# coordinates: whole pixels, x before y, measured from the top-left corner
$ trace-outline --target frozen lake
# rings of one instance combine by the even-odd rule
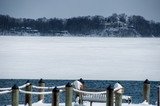
[[[26,36],[22,37],[16,36],[17,37],[5,36],[0,36],[0,79],[9,79],[13,78],[24,79],[37,79],[41,78],[48,79],[76,79],[80,78],[96,80],[144,80],[147,78],[150,80],[160,80],[160,38],[114,38],[82,37],[32,37]]]

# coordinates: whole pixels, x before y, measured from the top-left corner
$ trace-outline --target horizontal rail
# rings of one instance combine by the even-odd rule
[[[107,91],[95,92],[84,91],[73,88],[74,91],[79,93],[88,94],[105,94],[106,92]]]
[[[37,92],[25,91],[20,89],[18,90],[22,93],[29,94],[41,95],[39,94],[52,94],[51,90],[50,92]]]
[[[0,91],[0,94],[5,94],[13,92],[11,91],[13,90],[8,90],[10,91],[6,90],[4,91]]]
[[[8,88],[0,88],[0,92],[1,91],[11,90],[13,88],[10,87],[6,87]],[[31,84],[29,83],[27,83],[18,87],[21,89],[24,88],[29,85]]]
[[[49,87],[44,87],[32,85],[33,88],[40,89],[53,89],[57,86]],[[60,89],[65,88],[65,85],[61,86],[58,86],[56,87]]]

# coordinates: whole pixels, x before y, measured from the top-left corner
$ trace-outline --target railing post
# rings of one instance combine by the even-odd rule
[[[14,85],[12,88],[12,106],[18,106],[19,104],[19,89],[17,85]]]
[[[25,105],[28,104],[28,106],[32,106],[32,94],[27,94],[26,92],[25,97]],[[32,91],[32,84],[30,82],[30,84],[26,86],[25,90],[28,91]],[[29,83],[29,81],[25,82],[28,83]]]
[[[45,87],[45,83],[42,78],[41,80],[40,78],[39,82],[38,82],[40,87]],[[44,94],[40,94],[39,96],[38,94],[38,101],[43,100],[44,100]],[[44,92],[46,90],[42,89],[39,89],[39,92]]]
[[[85,83],[83,79],[81,78],[77,81],[80,81],[82,85],[82,87],[80,87],[80,90],[84,90],[85,88]],[[81,93],[79,93],[79,104],[82,105],[83,103],[83,94]]]
[[[115,106],[122,106],[122,96],[124,91],[122,90],[124,89],[119,89],[119,90],[115,92]]]
[[[147,101],[145,102],[148,102],[149,104],[150,100],[150,82],[147,78],[144,82],[143,89],[143,99]]]
[[[157,103],[158,101],[157,106],[160,106],[160,86],[158,86],[158,98]]]
[[[107,101],[106,106],[113,106],[114,100],[114,92],[112,86],[111,88],[111,84],[108,88],[107,86],[107,91],[106,98],[107,96],[106,100],[107,98],[106,103]]]
[[[92,106],[92,100],[90,103],[90,106]]]
[[[115,98],[115,106],[122,106],[122,95],[124,92],[124,88],[118,83],[117,82],[114,86],[114,90]]]
[[[73,88],[71,84],[72,83],[67,83],[65,90],[66,88],[66,94],[65,99],[66,97],[65,106],[72,106],[72,100],[73,92]]]
[[[79,104],[82,105],[83,103],[83,99],[82,95],[84,94],[80,93],[79,94]]]
[[[59,90],[56,86],[52,91],[52,106],[59,106]]]

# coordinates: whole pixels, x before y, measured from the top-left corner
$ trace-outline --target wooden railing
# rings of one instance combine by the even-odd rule
[[[52,102],[51,106],[59,106],[59,93],[64,92],[65,92],[65,106],[72,106],[72,102],[73,92],[79,93],[79,103],[82,104],[84,100],[85,101],[90,101],[90,102],[92,106],[92,102],[105,102],[106,104],[106,106],[113,106],[115,102],[115,106],[120,106],[122,105],[122,101],[126,101],[127,103],[131,103],[132,99],[131,96],[127,96],[123,95],[123,92],[117,92],[110,86],[105,90],[107,91],[96,92],[86,91],[80,90],[73,88],[72,83],[67,83],[66,85],[60,86],[49,87],[45,87],[45,82],[41,79],[38,86],[32,85],[32,84],[28,82],[25,84],[21,86],[14,85],[12,88],[0,88],[0,95],[8,93],[11,93],[12,97],[11,99],[12,101],[12,106],[18,106],[19,104],[19,93],[24,93],[25,95],[25,104],[27,104],[30,106],[32,106],[32,95],[38,95],[38,100],[42,100],[44,99],[44,95],[49,94],[53,95],[52,96]],[[147,100],[149,103],[150,87],[150,83],[147,79],[145,82],[144,80],[144,86],[143,90],[144,94],[144,100]],[[160,106],[160,85],[158,88],[158,103],[157,101],[158,106]],[[32,89],[33,88],[39,89],[39,92],[33,92]],[[45,92],[45,89],[50,89],[50,91]]]

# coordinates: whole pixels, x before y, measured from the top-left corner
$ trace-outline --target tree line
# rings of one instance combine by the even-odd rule
[[[66,34],[74,36],[88,36],[92,35],[99,36],[110,36],[114,35],[119,36],[130,36],[137,35],[141,37],[160,37],[160,24],[159,22],[149,21],[144,18],[145,17],[135,15],[131,16],[127,16],[126,14],[117,14],[115,13],[108,17],[98,16],[85,16],[69,18],[68,19],[52,18],[48,19],[44,17],[42,18],[35,19],[21,18],[17,18],[11,17],[8,15],[0,15],[0,34],[3,35],[11,34],[12,35],[22,35],[25,33],[31,34],[32,35],[36,34],[44,36],[50,35],[51,36],[62,36]]]

